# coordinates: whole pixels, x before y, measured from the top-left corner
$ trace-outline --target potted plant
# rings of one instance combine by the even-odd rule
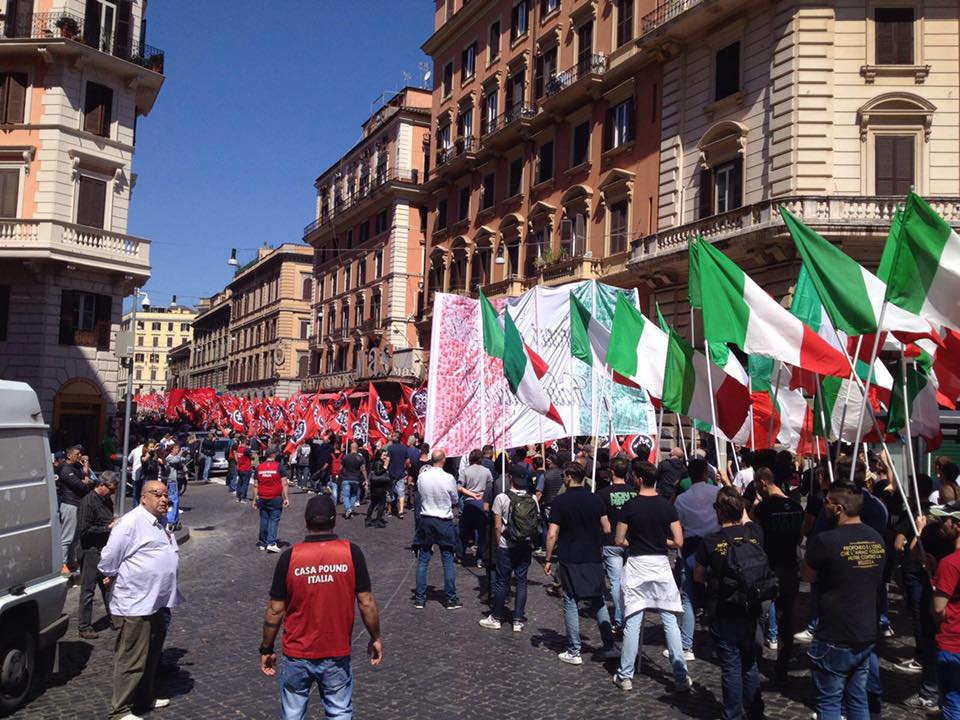
[[[71,39],[77,36],[80,31],[79,25],[75,19],[67,15],[64,15],[59,18],[56,23],[56,27],[60,30],[61,37]]]
[[[151,71],[163,74],[164,64],[164,52],[159,52],[149,57],[146,67]]]

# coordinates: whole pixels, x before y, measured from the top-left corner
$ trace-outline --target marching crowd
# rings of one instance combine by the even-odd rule
[[[840,454],[832,465],[799,463],[789,452],[740,450],[738,467],[720,467],[701,450],[688,460],[680,447],[656,464],[579,443],[525,448],[498,454],[489,446],[452,459],[412,437],[406,445],[397,438],[373,450],[328,434],[286,453],[283,438],[226,437],[227,489],[239,504],[251,501],[260,514],[259,550],[281,553],[264,623],[261,668],[272,676],[278,665],[273,645],[282,624],[286,659],[280,666],[283,718],[303,717],[312,682],[318,683],[328,717],[352,717],[349,691],[328,692],[330,672],[352,678],[348,654],[355,599],[370,634],[370,658],[376,665],[383,657],[377,612],[362,551],[332,534],[337,515],[350,522],[367,502],[364,525],[375,530],[412,512],[410,535],[416,558],[415,609],[426,606],[428,567],[436,550],[441,556],[446,609],[461,609],[455,564],[487,568],[489,611],[478,621],[485,629],[523,631],[530,568],[542,562],[550,593],[560,598],[567,645],[557,658],[568,665],[581,665],[587,649],[580,637],[580,609],[596,619],[601,645],[589,650],[619,663],[612,683],[628,692],[641,659],[645,618],[656,613],[662,626],[676,694],[691,692],[698,663],[714,657],[721,670],[722,718],[764,718],[759,666],[763,644],[776,654],[772,679],[783,683],[790,668],[800,666],[793,644],[805,644],[818,718],[856,720],[880,717],[883,700],[879,661],[883,640],[896,634],[888,616],[890,583],[897,583],[914,640],[915,655],[896,664],[894,670],[916,677],[916,690],[905,705],[956,720],[960,712],[960,469],[946,458],[937,459],[935,478],[920,474],[905,505],[885,456],[862,455],[851,478],[851,457]],[[117,554],[103,549],[117,534],[110,499],[117,486],[115,474],[104,471],[94,483],[78,447],[69,449],[59,470],[61,518],[81,545],[81,635],[89,638],[92,601],[98,581],[105,596]],[[179,448],[170,438],[135,447],[134,496],[158,500],[147,522],[169,534]],[[313,495],[306,505],[307,542],[283,549],[276,536],[291,484]],[[198,478],[208,472],[212,434],[190,448]],[[116,693],[114,717],[135,718],[130,690]],[[330,619],[330,632],[318,637],[306,620],[316,608]],[[810,584],[803,619],[795,612],[802,582]],[[697,625],[708,631],[710,642],[693,644]],[[142,652],[155,652],[149,639]]]

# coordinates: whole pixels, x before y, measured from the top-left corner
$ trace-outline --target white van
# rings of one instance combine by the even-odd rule
[[[57,640],[67,631],[68,618],[63,611],[68,579],[61,576],[62,556],[56,489],[47,432],[36,394],[28,384],[0,380],[0,715],[13,710],[25,700],[41,664],[37,658],[52,659]]]

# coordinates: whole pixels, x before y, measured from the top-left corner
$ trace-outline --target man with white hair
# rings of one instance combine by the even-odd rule
[[[455,478],[443,469],[446,457],[442,450],[433,450],[429,468],[424,469],[417,478],[417,491],[420,503],[420,511],[413,543],[418,552],[414,608],[422,609],[426,603],[427,573],[434,545],[439,547],[442,559],[446,600],[445,607],[450,610],[462,607],[456,588],[456,573],[454,563],[454,554],[458,547],[458,539],[453,517],[453,507],[458,504],[458,490]]]

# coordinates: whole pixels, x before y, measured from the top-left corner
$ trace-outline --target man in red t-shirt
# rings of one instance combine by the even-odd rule
[[[938,561],[933,582],[933,612],[940,626],[936,637],[937,649],[937,671],[941,702],[942,717],[946,720],[960,720],[960,503],[952,503],[941,508],[934,508],[931,513],[941,519],[939,538],[952,543],[955,551]],[[918,526],[922,538],[926,540],[923,530],[926,523],[926,517],[919,517]]]
[[[237,474],[236,489],[237,502],[244,503],[247,501],[247,494],[252,473],[252,451],[245,437],[240,436],[235,447],[235,461]]]
[[[275,452],[268,452],[266,461],[258,465],[253,488],[253,506],[260,510],[260,524],[258,549],[276,553],[282,552],[276,543],[282,510],[288,506],[288,479],[281,473]]]
[[[351,638],[355,616],[355,602],[369,635],[368,654],[372,665],[379,665],[383,657],[378,611],[363,553],[358,546],[333,534],[336,518],[336,506],[330,497],[321,494],[308,500],[305,513],[307,535],[304,541],[284,551],[278,561],[270,591],[270,600],[265,614],[260,652],[262,673],[269,676],[276,675],[277,657],[274,645],[280,626],[284,626],[282,645],[284,660],[280,673],[282,716],[285,720],[306,717],[311,687],[316,682],[319,688],[326,717],[348,720],[353,717],[352,694]]]

